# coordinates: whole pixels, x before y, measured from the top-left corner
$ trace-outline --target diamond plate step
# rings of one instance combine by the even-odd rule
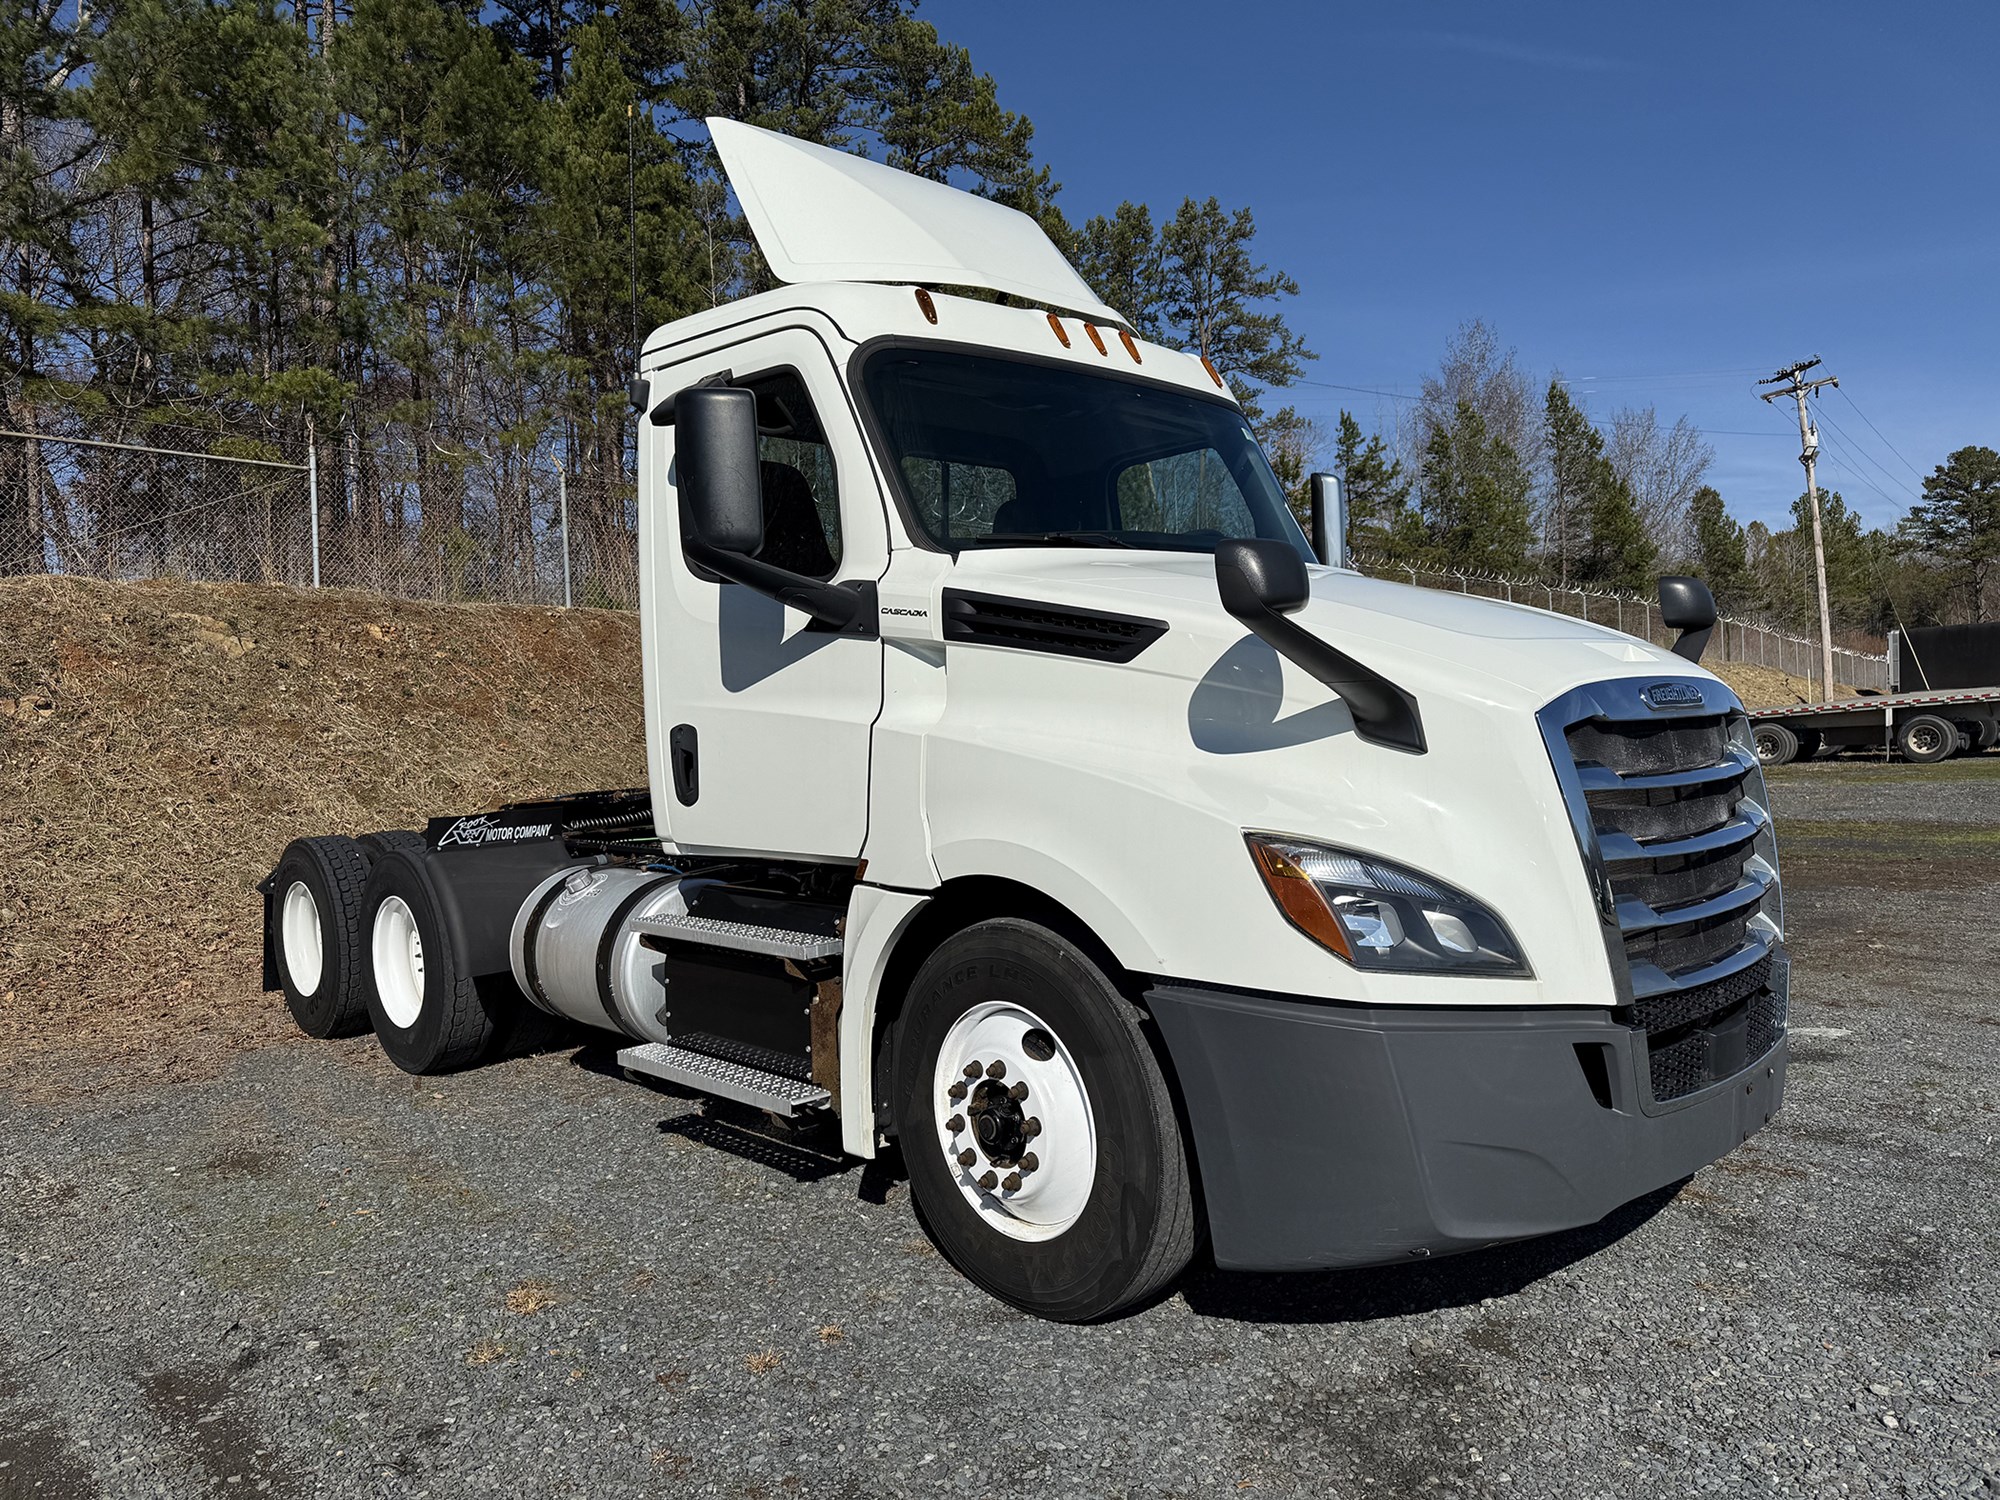
[[[842,954],[843,939],[822,934],[690,915],[670,914],[632,922],[632,930],[645,935],[704,944],[713,947],[798,960],[819,960]]]
[[[813,1084],[661,1042],[625,1047],[616,1056],[622,1068],[790,1117],[805,1110],[823,1107],[831,1101],[828,1091]]]

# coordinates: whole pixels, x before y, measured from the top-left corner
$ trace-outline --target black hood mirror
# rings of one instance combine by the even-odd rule
[[[1698,578],[1682,575],[1661,576],[1658,581],[1658,596],[1663,623],[1680,632],[1671,649],[1691,662],[1698,662],[1718,617],[1715,601],[1709,588]]]

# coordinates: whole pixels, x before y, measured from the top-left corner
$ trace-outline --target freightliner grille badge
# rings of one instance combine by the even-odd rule
[[[1700,688],[1695,684],[1679,682],[1663,682],[1653,684],[1644,689],[1641,696],[1648,705],[1657,710],[1696,708],[1703,706],[1704,698]]]

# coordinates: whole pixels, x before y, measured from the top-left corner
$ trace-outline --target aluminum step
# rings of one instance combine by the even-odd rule
[[[788,1117],[830,1104],[829,1091],[801,1080],[664,1043],[649,1043],[620,1049],[616,1059],[622,1068],[723,1098],[733,1100]]]
[[[634,921],[631,929],[646,936],[704,944],[711,947],[805,961],[836,957],[843,952],[843,939],[825,934],[689,915],[671,914]]]

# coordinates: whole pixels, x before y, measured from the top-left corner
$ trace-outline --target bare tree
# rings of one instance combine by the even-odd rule
[[[1531,380],[1519,367],[1515,350],[1500,348],[1498,335],[1480,318],[1462,324],[1448,344],[1437,372],[1424,377],[1414,440],[1419,451],[1437,431],[1451,429],[1461,406],[1469,407],[1483,420],[1488,437],[1503,440],[1530,471],[1539,465],[1541,445],[1541,407]]]
[[[1612,415],[1605,451],[1617,472],[1633,492],[1641,519],[1663,563],[1679,563],[1694,554],[1689,504],[1714,461],[1714,452],[1684,414],[1669,428],[1662,427],[1655,407],[1624,409]]]

